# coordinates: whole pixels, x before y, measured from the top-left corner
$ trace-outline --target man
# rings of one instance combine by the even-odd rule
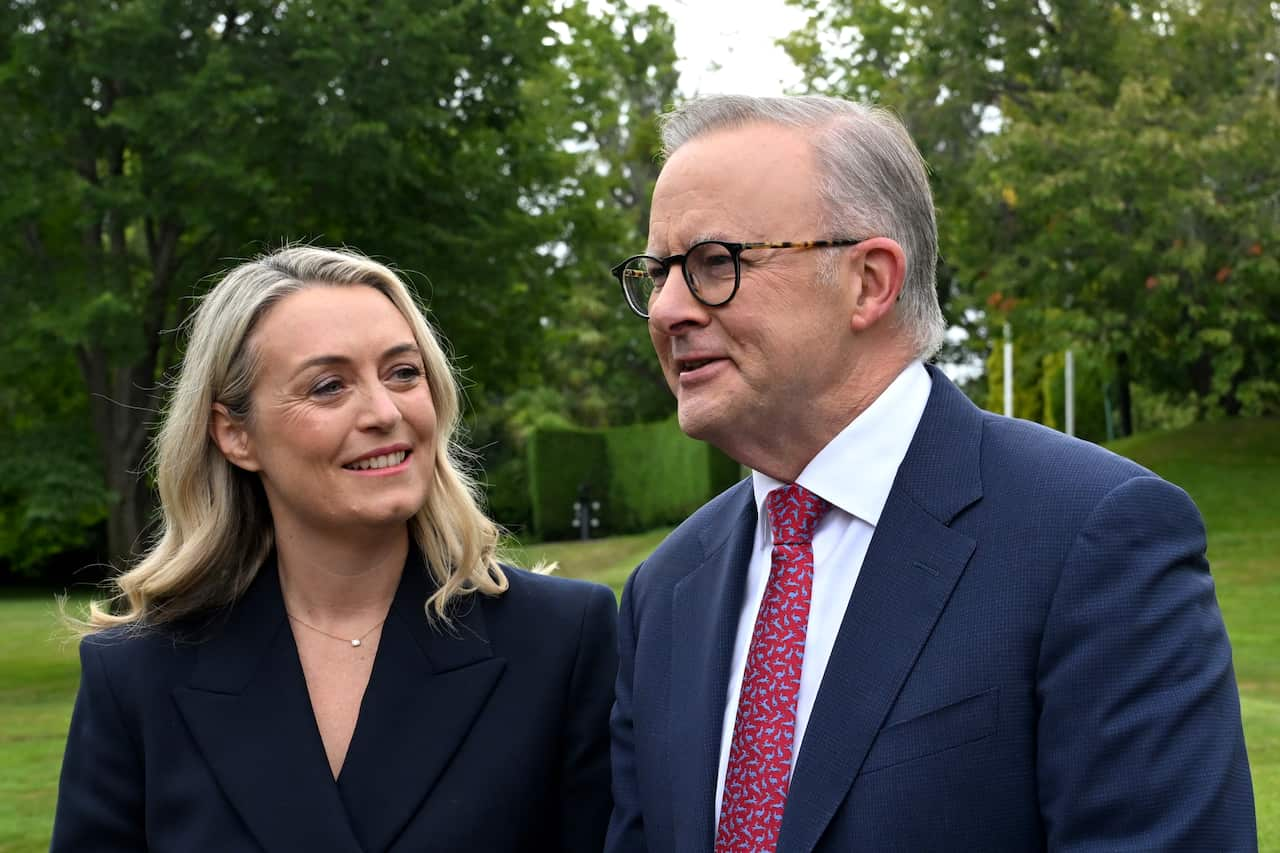
[[[648,249],[614,269],[632,309],[646,317],[684,432],[710,442],[753,470],[751,477],[708,503],[676,530],[632,576],[622,596],[621,665],[613,722],[614,804],[608,851],[822,851],[1255,850],[1253,801],[1230,650],[1207,567],[1203,523],[1186,494],[1127,460],[1035,425],[982,413],[925,360],[937,350],[944,327],[935,294],[936,228],[924,163],[901,125],[884,111],[834,99],[717,97],[693,102],[664,119],[665,164],[653,194]]]

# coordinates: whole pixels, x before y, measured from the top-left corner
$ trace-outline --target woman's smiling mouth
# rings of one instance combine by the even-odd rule
[[[412,452],[408,450],[401,450],[380,455],[364,458],[342,466],[345,470],[359,471],[379,470],[401,466]]]

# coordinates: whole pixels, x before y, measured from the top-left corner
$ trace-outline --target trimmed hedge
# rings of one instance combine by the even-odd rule
[[[536,430],[530,434],[527,446],[529,495],[534,531],[542,538],[569,538],[572,532],[573,504],[577,500],[580,486],[586,484],[593,496],[607,493],[610,483],[604,433],[598,430],[578,430],[546,428]]]
[[[740,478],[738,464],[712,447],[683,435],[674,418],[665,421],[599,430],[544,428],[531,433],[528,445],[529,493],[535,532],[543,539],[575,538],[580,532],[572,525],[574,505],[584,484],[591,500],[599,501],[600,534],[635,532],[681,521],[697,508]]]

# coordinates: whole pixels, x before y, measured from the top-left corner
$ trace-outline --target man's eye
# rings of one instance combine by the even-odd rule
[[[735,266],[732,255],[724,252],[716,252],[703,257],[697,270],[709,280],[722,281],[731,281],[735,273]]]

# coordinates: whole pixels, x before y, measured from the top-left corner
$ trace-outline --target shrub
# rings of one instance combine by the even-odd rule
[[[664,421],[598,430],[564,429],[540,429],[531,435],[529,443],[529,493],[535,530],[544,539],[574,537],[580,531],[572,525],[574,502],[584,496],[601,504],[597,513],[603,533],[633,532],[678,522],[740,477],[738,464],[710,446],[684,436],[673,418]]]

